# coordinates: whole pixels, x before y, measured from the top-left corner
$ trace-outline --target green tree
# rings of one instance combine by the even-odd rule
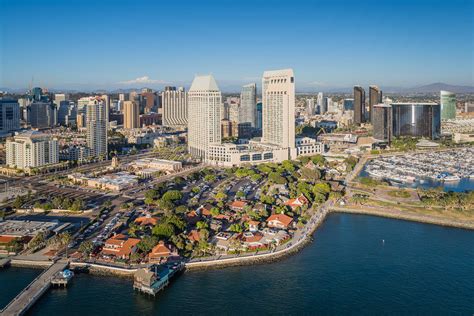
[[[82,199],[78,198],[76,198],[72,204],[70,210],[73,211],[80,211],[84,209],[84,201]]]
[[[243,231],[243,227],[239,224],[235,223],[235,224],[230,225],[229,230],[233,232],[240,233]]]
[[[204,179],[207,182],[212,182],[216,181],[217,177],[213,174],[209,174],[205,176]]]
[[[212,207],[214,208],[211,208],[210,212],[213,217],[215,217],[219,215],[220,213],[220,209],[216,207]]]
[[[282,166],[286,171],[290,173],[294,171],[295,171],[295,166],[292,161],[288,160],[286,160],[282,162]]]
[[[317,155],[311,157],[311,161],[315,164],[319,166],[324,166],[326,163],[326,159],[321,154],[317,154]]]
[[[14,239],[7,243],[6,248],[8,252],[17,253],[23,250],[23,245],[19,240],[15,238],[16,239]]]
[[[321,172],[317,169],[311,170],[313,169],[305,168],[300,168],[301,176],[305,179],[313,181],[321,179]]]
[[[268,179],[272,182],[278,184],[286,184],[287,182],[287,180],[278,173],[276,172],[272,172],[268,175]]]
[[[83,241],[79,247],[79,251],[84,254],[88,256],[89,255],[92,253],[95,247],[93,243],[90,241]]]
[[[207,223],[203,221],[200,221],[196,223],[196,227],[200,230],[202,229],[206,229],[208,228],[208,224]]]
[[[173,235],[175,234],[175,226],[169,223],[160,223],[156,225],[152,230],[153,235],[157,236],[160,238],[164,238],[168,239],[169,238]]]
[[[322,194],[326,196],[327,195],[331,192],[331,188],[329,184],[328,183],[320,182],[321,183],[316,183],[313,188],[313,193],[318,193]]]
[[[263,203],[270,205],[274,204],[275,202],[275,198],[273,196],[267,195],[263,195],[263,193],[260,197],[260,201]]]
[[[225,194],[225,193],[221,191],[219,192],[215,195],[216,200],[221,201],[225,200],[226,198],[227,200],[227,194]]]
[[[137,247],[141,252],[146,253],[150,252],[158,243],[158,238],[155,236],[144,236],[137,245]]]
[[[182,194],[180,191],[176,190],[170,190],[163,194],[162,199],[163,200],[173,202],[177,201],[182,199]]]

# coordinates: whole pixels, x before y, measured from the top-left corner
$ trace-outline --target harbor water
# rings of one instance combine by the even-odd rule
[[[472,231],[363,215],[331,214],[314,235],[314,241],[300,252],[277,262],[252,266],[233,267],[216,270],[186,272],[155,298],[134,292],[131,279],[78,274],[68,288],[51,290],[30,310],[29,315],[141,315],[218,314],[250,315],[263,314],[458,314],[472,315],[474,309],[472,297],[474,291],[474,235]],[[11,297],[19,290],[2,281],[6,279],[32,279],[31,272],[11,268],[0,272],[0,292]]]

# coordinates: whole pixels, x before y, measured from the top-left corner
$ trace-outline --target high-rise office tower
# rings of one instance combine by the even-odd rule
[[[139,128],[140,126],[139,110],[139,106],[136,102],[132,101],[124,101],[124,128],[127,129],[132,129]]]
[[[262,142],[279,146],[281,148],[287,148],[290,159],[296,157],[295,142],[295,89],[294,74],[292,69],[285,69],[283,70],[265,71],[262,80],[262,92],[263,114],[262,123],[263,127]]]
[[[105,94],[103,95],[102,96],[102,100],[103,100],[105,104],[106,114],[105,118],[106,118],[107,127],[108,129],[109,123],[109,117],[111,101],[110,96],[106,94]]]
[[[102,157],[107,159],[107,132],[106,109],[106,104],[101,98],[98,97],[90,99],[86,107],[87,144],[90,149],[91,155],[97,157]]]
[[[70,95],[62,93],[64,94],[55,94],[54,97],[54,103],[58,109],[60,109],[59,108],[61,101],[65,101],[69,99],[69,96]]]
[[[441,120],[454,119],[456,116],[456,96],[454,93],[447,91],[440,91],[441,116]]]
[[[127,101],[128,99],[128,95],[124,93],[120,93],[119,96],[119,101]]]
[[[441,109],[440,104],[427,102],[425,103],[391,103],[392,111],[393,137],[400,137],[407,136],[412,137],[428,137],[432,139],[438,138],[440,136],[441,128]]]
[[[313,98],[310,98],[306,99],[306,112],[307,116],[311,116],[315,114],[315,103]]]
[[[392,108],[390,104],[381,103],[373,105],[372,110],[373,137],[378,140],[390,142],[392,137]]]
[[[12,99],[0,98],[0,134],[6,134],[20,129],[20,108],[18,102]]]
[[[347,98],[349,99],[344,99],[343,103],[343,107],[344,111],[353,110],[354,110],[354,99]]]
[[[371,123],[372,121],[372,109],[374,105],[382,103],[382,92],[379,88],[379,87],[375,85],[371,85],[369,88],[369,116],[368,118]]]
[[[54,127],[57,122],[57,118],[56,107],[52,102],[34,101],[28,108],[28,116],[27,114],[29,124],[34,128],[42,129]]]
[[[321,110],[323,101],[323,93],[321,92],[319,92],[317,96],[317,100],[316,105],[317,103],[317,110],[316,108],[317,113],[321,114]]]
[[[59,154],[58,141],[45,134],[43,134],[37,131],[27,131],[7,140],[6,145],[6,163],[8,167],[23,169],[39,167],[50,164],[58,163],[59,159]]]
[[[261,131],[262,127],[262,102],[258,102],[256,105],[256,129]]]
[[[328,112],[329,104],[330,97],[323,97],[322,100],[321,104],[319,108],[319,114],[324,114]]]
[[[255,127],[256,105],[257,102],[256,83],[252,83],[243,86],[241,90],[240,101],[240,114],[239,123],[250,123],[251,127]]]
[[[188,150],[191,155],[202,159],[206,159],[209,145],[221,144],[221,118],[222,96],[215,80],[212,75],[195,76],[188,94]]]
[[[134,101],[138,104],[141,105],[140,98],[140,94],[136,91],[131,91],[129,94],[129,101]],[[143,113],[144,109],[144,107],[141,107],[140,109],[140,113]]]
[[[360,86],[354,86],[354,123],[360,125],[360,124],[365,122],[365,90]]]
[[[74,121],[76,120],[76,110],[74,102],[66,100],[62,101],[61,100],[57,110],[57,112],[58,124],[63,125],[65,126],[70,124]]]
[[[155,92],[154,92],[150,89],[143,89],[141,95],[141,101],[142,105],[140,106],[144,109],[144,113],[149,113],[158,111],[157,110],[157,96]]]
[[[184,88],[180,86],[177,90],[176,87],[167,86],[161,94],[163,125],[170,127],[182,127],[187,126],[188,118],[188,107],[187,94]]]

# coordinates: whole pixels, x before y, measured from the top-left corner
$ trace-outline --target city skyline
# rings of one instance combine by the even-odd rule
[[[168,85],[188,87],[195,74],[212,74],[219,82],[222,91],[238,91],[238,87],[251,82],[259,82],[260,74],[266,69],[293,68],[298,78],[297,91],[324,91],[358,85],[366,86],[376,83],[385,91],[389,87],[411,87],[438,82],[445,82],[449,84],[473,86],[472,65],[472,19],[472,4],[467,1],[458,1],[430,6],[424,1],[394,3],[389,1],[372,6],[370,1],[359,4],[341,1],[336,3],[299,1],[290,5],[282,1],[275,1],[270,8],[261,0],[248,7],[244,3],[226,4],[210,1],[158,4],[121,1],[116,6],[106,1],[100,4],[50,1],[54,6],[54,12],[46,5],[24,0],[4,2],[0,15],[2,26],[0,88],[21,89],[28,87],[33,79],[33,86],[75,90],[135,88],[147,87],[158,88]],[[29,15],[51,17],[39,25],[32,19],[24,19]],[[212,39],[209,45],[198,45],[202,36]],[[74,39],[48,49],[55,41]],[[82,23],[83,15],[95,24]],[[291,27],[279,21],[286,17]],[[41,34],[49,34],[47,42]],[[355,22],[354,16],[363,17]],[[230,21],[240,21],[237,26]],[[30,52],[35,49],[34,59]],[[286,45],[280,45],[283,38]]]

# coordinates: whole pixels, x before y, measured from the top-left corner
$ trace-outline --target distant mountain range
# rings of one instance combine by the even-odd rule
[[[472,86],[465,86],[453,85],[442,83],[432,83],[432,84],[420,86],[412,88],[407,89],[403,89],[402,92],[409,93],[435,93],[441,91],[439,90],[444,90],[449,91],[455,93],[474,93],[474,87]]]
[[[452,85],[439,82],[425,85],[407,88],[388,86],[380,86],[384,93],[407,94],[427,94],[438,93],[442,90],[444,90],[459,94],[470,93],[474,93],[474,86],[470,86]],[[127,88],[95,89],[68,89],[50,88],[49,91],[54,93],[54,92],[77,93],[81,92],[88,93],[128,93],[131,91],[140,91],[142,88]],[[352,93],[354,87],[307,87],[302,84],[299,88],[297,85],[297,93],[316,93],[321,91],[328,93]],[[240,86],[236,84],[223,84],[219,86],[224,93],[240,93]],[[12,89],[4,87],[0,87],[0,91],[6,91],[12,93],[25,93],[28,89]],[[153,87],[157,90],[161,90],[161,87]],[[179,84],[185,86],[188,88],[185,84]],[[368,90],[368,85],[365,89]]]

